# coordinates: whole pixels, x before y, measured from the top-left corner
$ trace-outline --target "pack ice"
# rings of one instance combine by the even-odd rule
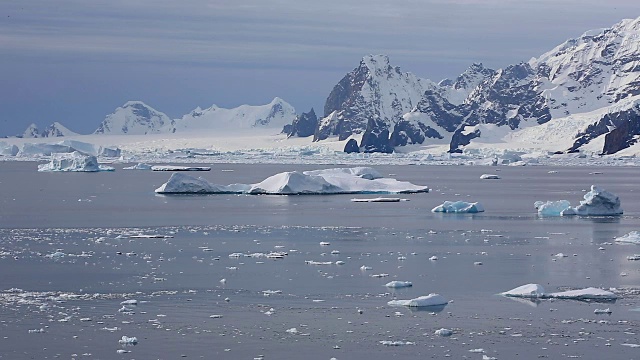
[[[50,163],[38,165],[38,172],[89,172],[110,171],[114,171],[113,167],[98,164],[96,156],[83,154],[79,152],[75,152],[67,154],[51,154]]]
[[[226,193],[261,194],[291,195],[298,194],[366,194],[383,193],[388,194],[429,192],[428,187],[416,185],[391,178],[385,178],[372,168],[364,167],[357,167],[353,168],[339,168],[299,172],[297,171],[285,172],[274,175],[256,184],[242,184],[220,185],[212,184],[202,178],[196,178],[183,174],[174,173],[166,183],[156,189],[156,193],[173,194],[201,193],[205,194]]]
[[[624,213],[620,206],[620,200],[618,196],[601,188],[596,185],[592,185],[590,191],[584,195],[583,199],[577,207],[571,207],[569,201],[565,200],[555,201],[537,201],[533,204],[540,216],[567,216],[571,215],[592,216],[601,216],[620,215]]]

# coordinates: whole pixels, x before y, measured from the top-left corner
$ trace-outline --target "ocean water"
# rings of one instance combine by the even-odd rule
[[[631,359],[640,358],[640,311],[640,263],[626,258],[640,252],[636,245],[614,244],[613,239],[640,228],[640,195],[637,189],[638,168],[598,168],[423,166],[377,166],[381,173],[418,184],[430,185],[432,193],[399,196],[410,201],[395,203],[351,203],[352,195],[310,196],[250,196],[244,195],[158,196],[153,191],[171,176],[167,172],[123,171],[118,164],[114,173],[37,173],[35,163],[0,163],[0,359],[92,358],[157,359],[193,358],[240,359],[384,359],[463,358],[532,359],[536,358]],[[575,205],[594,183],[620,196],[625,214],[619,217],[569,218],[538,218],[533,201],[567,199]],[[565,300],[519,301],[495,295],[527,283],[540,283],[548,291],[588,287],[612,288],[621,298],[611,304]],[[257,182],[280,171],[316,169],[320,166],[217,164],[209,172],[193,173],[220,184]],[[388,300],[408,299],[437,292],[451,301],[447,306],[423,310],[389,307]],[[479,201],[487,212],[471,215],[432,214],[429,210],[447,200]],[[383,285],[392,280],[412,281],[412,288],[392,290]],[[255,255],[276,251],[288,253],[278,260]],[[440,327],[454,330],[450,338],[433,335]],[[479,180],[483,173],[498,173],[501,180]],[[119,344],[123,336],[138,338],[137,345]],[[595,314],[593,310],[609,308],[611,315]],[[122,301],[135,299],[139,304],[123,306]],[[399,346],[383,345],[382,341],[396,341]]]

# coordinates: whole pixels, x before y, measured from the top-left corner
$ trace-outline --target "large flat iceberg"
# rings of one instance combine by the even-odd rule
[[[386,303],[391,306],[422,307],[436,306],[445,305],[449,302],[442,296],[438,294],[432,293],[431,294],[408,300],[393,300]]]
[[[432,212],[451,213],[475,213],[484,212],[484,208],[481,204],[476,202],[472,203],[461,201],[445,201],[444,203],[432,209]]]
[[[87,155],[77,152],[66,154],[53,154],[52,153],[50,163],[38,165],[38,172],[89,172],[110,171],[114,171],[113,167],[98,164],[97,158],[91,155]]]
[[[581,289],[550,293],[545,293],[544,288],[538,284],[527,284],[499,294],[507,297],[526,298],[533,298],[548,299],[552,298],[559,299],[586,300],[592,300],[609,301],[616,300],[619,296],[610,291],[592,287]]]
[[[577,207],[571,207],[569,201],[565,200],[553,201],[537,201],[533,204],[540,216],[568,216],[572,215],[589,216],[603,216],[620,215],[624,213],[620,206],[620,200],[618,196],[595,185],[591,185],[591,190],[584,195],[583,199]]]
[[[366,167],[358,167],[354,168],[343,168],[309,171],[300,172],[296,171],[279,173],[255,184],[242,184],[220,185],[212,184],[201,178],[197,179],[183,174],[178,177],[174,173],[167,183],[156,189],[156,193],[206,193],[210,194],[221,193],[268,194],[286,195],[309,194],[388,194],[429,192],[428,187],[400,181],[390,178],[383,178],[376,170]]]

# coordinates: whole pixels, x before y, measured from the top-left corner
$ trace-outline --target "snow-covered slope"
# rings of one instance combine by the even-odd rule
[[[292,106],[283,100],[276,97],[269,104],[258,106],[243,105],[235,108],[229,109],[222,108],[214,105],[204,110],[198,107],[190,113],[175,121],[174,128],[177,133],[183,132],[219,130],[226,130],[231,131],[243,129],[260,128],[271,128],[281,130],[284,125],[292,123],[296,117],[295,110]]]
[[[34,124],[33,123],[29,125],[22,135],[23,138],[36,138],[40,137],[40,135],[38,127]]]
[[[156,110],[140,101],[129,101],[122,106],[117,108],[114,112],[106,117],[95,132],[95,134],[122,134],[137,135],[170,132],[174,122],[165,114]]]

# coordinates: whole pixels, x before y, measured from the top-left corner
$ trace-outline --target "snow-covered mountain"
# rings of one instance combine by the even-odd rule
[[[117,108],[112,114],[106,116],[94,134],[122,134],[139,135],[168,132],[173,126],[173,121],[165,114],[151,107],[140,101],[129,101],[122,106]]]
[[[540,147],[561,152],[572,152],[598,147],[600,153],[612,153],[635,143],[640,136],[640,18],[632,20],[624,20],[609,28],[586,32],[578,38],[569,40],[537,58],[496,70],[488,69],[480,64],[474,64],[455,80],[446,79],[438,83],[422,79],[393,67],[386,56],[365,56],[356,69],[349,73],[336,85],[326,101],[325,118],[319,120],[314,140],[321,140],[333,134],[343,140],[353,133],[363,133],[360,150],[387,152],[395,147],[411,144],[428,144],[449,143],[449,152],[460,152],[471,144],[504,143],[525,147],[538,143]]]
[[[24,132],[21,137],[26,138],[36,138],[40,137],[40,133],[38,128],[34,123],[30,124]]]
[[[296,117],[295,109],[289,104],[283,100],[276,97],[268,104],[259,106],[243,105],[235,108],[229,109],[222,108],[215,105],[203,110],[199,107],[181,118],[174,121],[173,128],[176,133],[196,131],[225,130],[233,131],[235,130],[257,128],[271,128],[281,130],[285,124],[290,124]]]
[[[78,134],[70,130],[58,122],[54,122],[45,129],[44,129],[40,135],[42,137],[60,137],[78,135]]]

